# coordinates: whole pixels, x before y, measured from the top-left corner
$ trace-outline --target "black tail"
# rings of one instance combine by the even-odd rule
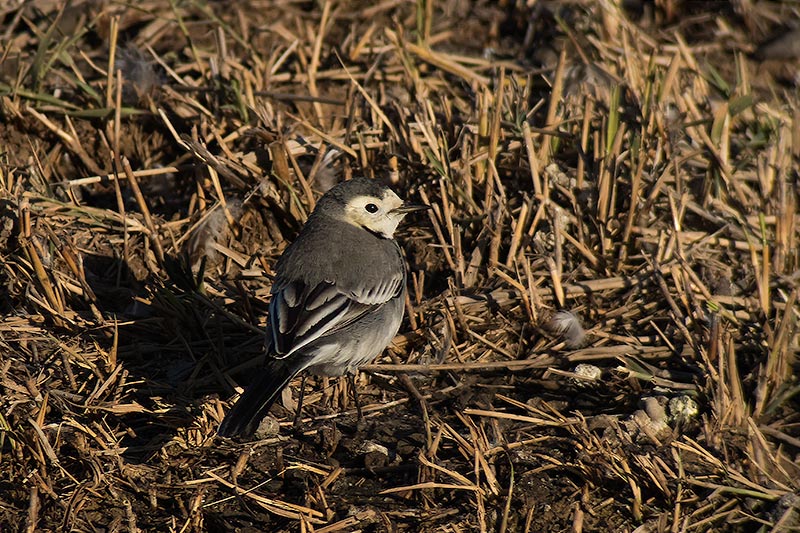
[[[282,360],[275,360],[268,363],[267,367],[260,371],[260,375],[246,390],[226,416],[220,425],[217,434],[224,437],[242,436],[249,437],[253,435],[259,424],[266,415],[281,391],[288,383],[302,368]]]

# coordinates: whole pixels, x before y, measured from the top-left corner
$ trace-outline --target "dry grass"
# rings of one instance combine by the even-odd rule
[[[758,45],[800,13],[792,0],[753,3],[647,2],[625,11],[613,2],[484,2],[470,1],[304,2],[290,1],[101,3],[41,1],[2,7],[0,85],[0,381],[0,531],[438,531],[787,531],[800,529],[800,387],[798,383],[800,114],[796,49]],[[402,196],[431,204],[430,218],[413,220],[401,236],[411,268],[407,319],[391,350],[362,373],[358,384],[366,418],[356,422],[347,382],[309,380],[302,431],[291,432],[292,397],[274,409],[282,428],[274,437],[253,443],[219,442],[214,431],[235,394],[259,365],[271,265],[307,217],[321,189],[357,173],[388,180]],[[583,318],[587,339],[561,339],[552,318],[565,309]]]

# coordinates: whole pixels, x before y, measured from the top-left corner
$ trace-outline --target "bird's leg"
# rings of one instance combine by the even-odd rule
[[[356,376],[358,371],[348,374],[349,381],[352,389],[354,402],[357,410],[358,421],[362,421],[363,417],[360,401],[356,384]]]
[[[296,429],[300,426],[301,418],[302,406],[304,398],[304,394],[306,378],[305,372],[301,377],[300,391],[295,416],[293,422],[293,428]]]
[[[323,375],[321,379],[322,397],[320,404],[326,408],[326,409],[331,407],[333,402],[335,398],[335,392],[330,385],[330,381],[328,377]]]

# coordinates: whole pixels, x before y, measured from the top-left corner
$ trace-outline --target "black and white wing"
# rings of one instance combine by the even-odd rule
[[[402,271],[376,285],[361,287],[355,290],[343,291],[331,282],[322,282],[310,287],[302,281],[291,281],[274,286],[269,308],[270,312],[269,321],[271,337],[271,351],[274,358],[283,358],[300,351],[305,347],[317,340],[341,330],[384,305],[402,293],[404,281],[404,274]]]

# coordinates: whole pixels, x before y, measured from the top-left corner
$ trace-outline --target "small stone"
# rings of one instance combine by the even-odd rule
[[[661,441],[668,439],[672,436],[672,431],[667,422],[666,412],[659,398],[651,397],[642,398],[643,409],[635,411],[629,419],[623,422],[623,425],[627,430],[632,439],[639,442],[654,441],[652,440]]]
[[[359,449],[359,452],[364,456],[364,464],[367,469],[371,469],[386,466],[389,461],[389,451],[387,447],[372,441],[365,441]]]
[[[279,433],[280,426],[277,420],[271,416],[266,416],[259,424],[254,436],[259,440],[277,436]]]
[[[687,395],[680,396],[674,397],[669,400],[668,407],[671,420],[677,423],[685,423],[697,417],[699,410],[698,406],[694,399]]]
[[[573,373],[578,377],[571,380],[576,386],[586,386],[600,380],[603,371],[597,366],[589,364],[581,363],[576,366],[573,370]]]

